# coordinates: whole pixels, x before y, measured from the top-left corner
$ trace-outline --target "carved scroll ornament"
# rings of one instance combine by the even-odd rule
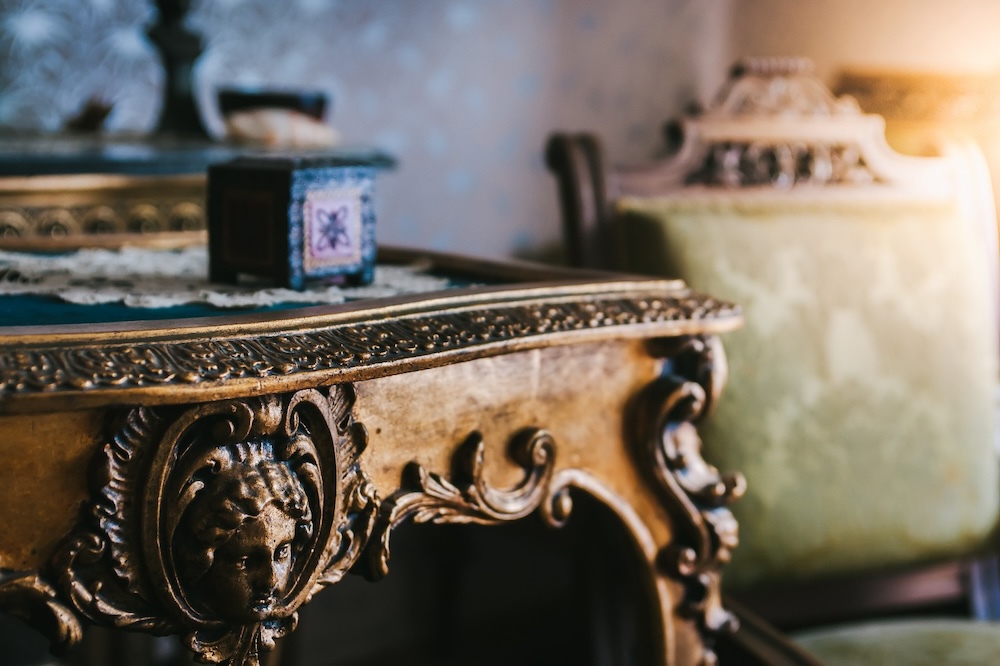
[[[374,489],[356,462],[367,441],[363,427],[351,419],[353,392],[349,385],[328,391],[304,390],[288,395],[211,403],[184,410],[137,408],[126,413],[104,448],[104,461],[93,479],[95,487],[87,522],[61,547],[52,570],[53,578],[77,614],[100,624],[161,634],[178,632],[202,662],[257,666],[260,653],[295,627],[298,608],[323,586],[338,581],[357,559],[373,527],[377,504]]]
[[[639,431],[635,437],[638,464],[648,471],[665,505],[674,516],[679,529],[672,543],[660,553],[659,566],[668,575],[683,582],[686,597],[681,602],[681,610],[697,619],[708,645],[716,632],[736,629],[737,619],[721,606],[720,572],[739,543],[737,522],[727,507],[745,492],[745,480],[741,474],[721,474],[701,457],[701,442],[695,425],[710,412],[726,381],[727,367],[721,342],[714,335],[667,340],[661,352],[667,359],[663,374],[648,386],[638,402],[636,423]],[[706,662],[711,663],[715,656],[707,651]]]
[[[54,586],[35,572],[0,571],[0,609],[34,626],[47,636],[54,652],[61,652],[80,641],[83,631],[83,627],[71,608],[59,601],[57,591]]]
[[[718,663],[711,646],[714,633],[735,630],[739,621],[721,605],[720,574],[738,543],[738,526],[727,505],[743,496],[745,481],[740,474],[722,475],[702,458],[696,423],[708,414],[725,385],[727,370],[724,352],[717,337],[693,336],[662,341],[663,347],[654,351],[666,359],[664,372],[638,396],[632,422],[637,426],[631,434],[637,468],[647,472],[651,483],[677,527],[675,538],[653,555],[658,574],[681,582],[684,595],[675,606],[695,623],[705,642],[701,663],[708,665]],[[492,524],[519,519],[536,512],[552,527],[561,527],[568,519],[573,507],[571,492],[576,487],[607,503],[634,533],[648,531],[629,517],[630,509],[592,475],[572,468],[556,471],[556,448],[550,433],[529,427],[511,439],[508,455],[524,469],[523,481],[509,489],[493,488],[484,479],[484,441],[479,433],[473,433],[454,455],[451,480],[414,462],[406,468],[401,489],[382,503],[368,553],[366,575],[376,580],[387,574],[392,530],[410,518],[419,523],[463,523]],[[661,597],[661,611],[670,615],[676,603]]]
[[[473,432],[456,451],[453,462],[453,475],[451,481],[413,462],[405,467],[402,488],[382,504],[365,573],[369,578],[378,579],[388,574],[391,531],[411,517],[417,523],[443,524],[448,523],[488,525],[525,518],[547,502],[556,506],[543,511],[544,515],[565,518],[569,512],[568,497],[552,488],[553,471],[555,464],[555,448],[551,435],[541,428],[528,428],[512,437],[509,456],[525,470],[524,480],[512,489],[500,489],[489,486],[484,477],[484,457],[485,443],[480,433]],[[551,519],[549,523],[558,524],[558,519]]]

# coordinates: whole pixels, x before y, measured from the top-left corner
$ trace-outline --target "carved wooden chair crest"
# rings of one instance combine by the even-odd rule
[[[898,155],[885,142],[882,118],[861,113],[851,98],[835,98],[810,72],[809,62],[796,59],[747,60],[737,66],[712,108],[683,122],[681,145],[668,159],[640,168],[607,168],[598,138],[588,134],[557,134],[547,144],[547,161],[558,178],[570,261],[579,265],[620,266],[632,271],[671,275],[745,306],[747,326],[727,339],[730,362],[729,392],[704,427],[707,457],[716,465],[746,472],[748,496],[734,511],[741,526],[741,543],[724,582],[732,593],[779,626],[794,629],[925,606],[938,607],[964,595],[978,619],[1000,619],[997,564],[991,555],[1000,494],[993,428],[997,368],[995,211],[984,161],[975,147],[948,145],[939,157],[921,158]],[[864,623],[838,631],[815,629],[801,636],[802,644],[829,663],[988,663],[1000,656],[1000,626],[940,620],[883,625]]]

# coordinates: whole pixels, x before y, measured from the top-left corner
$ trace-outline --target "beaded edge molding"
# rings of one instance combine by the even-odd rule
[[[330,372],[366,368],[448,352],[468,351],[524,340],[538,341],[551,335],[614,328],[714,321],[738,323],[742,314],[737,306],[686,290],[674,295],[664,295],[662,291],[562,302],[554,300],[491,304],[449,312],[418,313],[373,321],[336,324],[310,331],[215,338],[206,335],[196,340],[168,340],[152,342],[108,342],[93,339],[86,344],[9,348],[0,351],[0,401],[4,396],[130,388],[179,386],[246,378],[259,379],[315,372]]]

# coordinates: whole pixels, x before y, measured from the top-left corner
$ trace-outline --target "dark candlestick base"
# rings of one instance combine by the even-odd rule
[[[157,134],[179,134],[202,138],[209,136],[203,124],[193,93],[193,72],[196,61],[203,51],[202,39],[184,26],[184,17],[189,8],[188,0],[157,0],[159,15],[158,21],[147,33],[160,53],[166,75],[163,105],[156,130]]]

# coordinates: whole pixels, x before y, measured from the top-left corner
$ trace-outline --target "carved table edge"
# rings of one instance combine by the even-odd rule
[[[82,409],[111,404],[158,404],[270,393],[325,383],[351,382],[489,356],[559,345],[642,337],[653,338],[728,331],[742,325],[739,307],[684,289],[661,289],[672,282],[653,282],[640,289],[632,282],[591,285],[564,285],[560,290],[529,289],[490,295],[474,294],[443,299],[450,307],[443,309],[439,300],[390,306],[368,311],[372,318],[326,316],[273,322],[250,334],[240,327],[162,328],[144,338],[139,331],[44,336],[0,346],[0,413],[28,413],[59,409]]]

